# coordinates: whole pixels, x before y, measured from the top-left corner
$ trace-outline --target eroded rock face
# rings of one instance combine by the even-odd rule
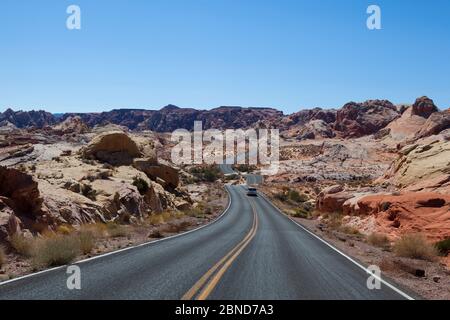
[[[135,141],[134,141],[126,134],[122,132],[108,132],[95,137],[82,151],[81,150],[83,157],[90,159],[94,159],[114,165],[128,165],[132,163],[134,158],[140,157],[141,153]]]
[[[43,111],[14,111],[11,109],[7,109],[4,113],[0,113],[0,122],[6,121],[14,125],[15,127],[20,128],[33,127],[40,128],[52,125],[56,123],[55,117],[50,113]]]
[[[12,206],[15,211],[31,214],[37,210],[39,210],[42,203],[37,183],[32,176],[15,169],[11,168],[0,167],[0,196],[7,198],[12,202]]]
[[[388,234],[392,238],[396,238],[404,234],[421,232],[426,235],[430,240],[437,241],[450,237],[450,196],[436,193],[418,192],[408,192],[397,195],[381,194],[368,195],[359,198],[355,201],[349,200],[343,204],[343,212],[348,215],[357,216],[364,220],[369,220],[369,217],[374,217],[376,222],[374,231]]]
[[[147,176],[153,180],[160,179],[164,181],[164,185],[169,187],[174,188],[178,187],[179,183],[179,175],[178,170],[174,168],[167,165],[155,163],[153,160],[143,159],[135,159],[133,165],[137,170],[144,172]]]
[[[359,103],[351,102],[346,104],[343,108],[338,111],[334,129],[340,132],[343,137],[348,138],[353,138],[376,133],[381,129],[385,127],[400,115],[395,106],[390,102],[386,100],[370,100],[363,103]]]
[[[425,118],[429,118],[432,114],[439,111],[437,107],[435,105],[432,99],[429,98],[425,96],[424,96],[417,99],[416,100],[412,107],[412,113],[413,115],[417,115]]]
[[[445,130],[450,129],[450,110],[448,109],[442,112],[436,112],[430,115],[427,120],[420,129],[416,136],[416,139],[427,137],[432,135],[436,135],[440,133]]]
[[[441,192],[445,193],[450,191],[448,180],[450,179],[450,141],[435,141],[427,144],[416,144],[405,146],[400,152],[399,158],[394,162],[386,173],[383,179],[388,179],[398,187],[416,191],[420,191],[424,190]]]

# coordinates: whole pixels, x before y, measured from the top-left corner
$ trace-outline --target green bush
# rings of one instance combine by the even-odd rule
[[[287,195],[289,199],[290,200],[294,202],[299,203],[305,202],[309,199],[308,198],[305,194],[301,194],[295,190],[289,190]]]
[[[445,256],[446,256],[449,254],[450,250],[450,238],[447,238],[447,239],[440,241],[435,244],[436,249],[438,250],[440,255]]]
[[[221,178],[222,178],[222,174],[220,170],[217,166],[205,166],[201,167],[195,167],[190,169],[190,173],[195,177],[198,182],[202,181],[203,182],[213,182]]]
[[[136,176],[133,180],[133,184],[138,190],[141,195],[143,195],[147,193],[149,189],[149,184],[144,179],[137,177]]]

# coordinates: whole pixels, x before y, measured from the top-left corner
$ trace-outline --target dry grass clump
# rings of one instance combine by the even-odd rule
[[[25,257],[30,257],[32,256],[34,251],[35,241],[34,239],[29,239],[23,236],[16,233],[17,234],[15,234],[11,236],[9,241],[12,248],[19,254]]]
[[[181,215],[177,214],[173,214],[167,211],[163,211],[165,212],[150,215],[146,220],[150,225],[159,225],[170,221],[175,218],[177,218]]]
[[[423,235],[419,234],[406,234],[394,244],[393,249],[397,256],[431,261],[435,260],[438,254],[437,250],[432,244],[428,243],[426,239]]]
[[[189,221],[184,221],[177,223],[178,222],[171,223],[167,226],[166,231],[172,233],[177,233],[181,232],[185,230],[192,225],[191,224]]]
[[[36,240],[36,244],[32,260],[34,267],[47,267],[63,265],[72,262],[80,252],[80,242],[74,235],[60,235],[58,234],[51,237],[46,237]]]
[[[89,254],[94,249],[96,241],[96,234],[91,230],[87,230],[83,229],[78,232],[77,236],[79,243],[80,251],[84,254]]]
[[[1,245],[0,247],[0,267],[2,267],[2,266],[6,261],[6,254],[4,249]]]
[[[390,246],[390,241],[388,237],[384,234],[376,233],[372,233],[368,236],[367,237],[367,242],[372,245],[377,247],[384,248],[389,248]]]
[[[113,238],[122,237],[127,237],[130,233],[130,231],[126,226],[122,225],[112,222],[107,222],[109,223],[106,223],[107,234],[111,237]]]

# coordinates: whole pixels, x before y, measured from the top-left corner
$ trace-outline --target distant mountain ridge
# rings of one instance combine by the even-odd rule
[[[408,107],[403,105],[397,106],[386,100],[369,100],[361,103],[349,102],[340,109],[327,109],[317,108],[304,110],[288,115],[274,108],[256,107],[223,106],[209,110],[200,110],[192,108],[181,108],[170,104],[159,110],[133,109],[117,109],[105,112],[91,113],[75,113],[53,114],[43,111],[15,111],[8,109],[0,115],[0,124],[8,123],[18,128],[42,128],[56,125],[70,118],[79,117],[83,123],[90,127],[111,123],[129,128],[131,130],[149,130],[157,132],[171,132],[177,129],[193,130],[194,121],[201,121],[205,130],[212,128],[218,129],[277,128],[282,132],[285,137],[301,139],[311,139],[338,136],[345,138],[353,138],[371,134],[376,134],[402,115]],[[441,112],[428,97],[419,97],[411,107],[413,114],[427,119],[434,114],[443,114],[445,122],[449,111]],[[446,128],[446,121],[442,127]]]

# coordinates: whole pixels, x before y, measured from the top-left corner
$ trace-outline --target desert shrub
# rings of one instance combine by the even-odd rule
[[[33,253],[35,244],[35,239],[28,239],[23,236],[16,233],[17,234],[15,234],[11,236],[9,241],[12,248],[19,254],[25,257],[31,257]]]
[[[447,256],[449,254],[450,250],[450,238],[447,238],[447,239],[440,241],[435,244],[436,249],[438,250],[439,254],[443,256]]]
[[[2,267],[2,266],[6,261],[6,254],[4,249],[1,245],[0,247],[0,267]]]
[[[302,218],[307,219],[311,218],[312,216],[312,212],[314,208],[312,204],[307,202],[303,202],[302,204],[301,202],[295,210],[295,214],[294,212],[293,216]]]
[[[65,225],[62,225],[58,226],[56,231],[60,234],[67,235],[71,234],[73,230],[74,229],[69,226]]]
[[[167,226],[166,231],[172,233],[178,233],[183,231],[187,229],[191,224],[191,223],[187,221],[183,221],[179,223],[172,223]]]
[[[164,219],[162,215],[163,214],[152,214],[147,218],[147,222],[151,225],[156,225],[164,223]]]
[[[137,177],[135,177],[132,184],[136,187],[141,195],[143,195],[147,193],[149,189],[149,184],[144,179]]]
[[[82,225],[80,229],[80,233],[85,232],[91,232],[95,239],[100,238],[101,238],[107,235],[107,228],[105,224],[103,223],[95,223],[91,224],[86,224]]]
[[[160,230],[156,229],[157,230],[152,231],[149,235],[148,237],[150,238],[161,239],[159,238],[164,238],[164,236]]]
[[[342,215],[337,213],[334,213],[329,215],[327,220],[326,222],[327,226],[331,228],[336,230],[342,227]]]
[[[225,181],[235,180],[239,177],[235,174],[233,174],[225,176]]]
[[[250,173],[256,170],[258,168],[254,165],[244,164],[239,164],[234,166],[234,169],[238,170],[240,172],[246,172]]]
[[[338,232],[339,231],[346,234],[353,235],[360,235],[360,233],[358,229],[352,226],[346,225],[342,225],[338,228]]]
[[[205,215],[204,208],[202,206],[198,206],[194,208],[192,208],[190,209],[185,212],[186,215],[192,217],[203,218]]]
[[[288,198],[285,192],[279,192],[274,194],[275,199],[276,199],[283,202],[287,200]]]
[[[220,170],[217,166],[205,166],[203,167],[195,167],[190,169],[190,173],[194,176],[197,181],[209,182],[213,182],[217,180],[222,177],[222,174]]]
[[[33,254],[33,265],[36,267],[46,267],[57,266],[67,264],[73,261],[80,252],[80,245],[78,240],[74,236],[60,235],[56,235],[52,237],[44,238],[38,240]]]
[[[118,224],[113,222],[108,222],[106,225],[108,235],[113,238],[120,237],[125,237],[129,235],[129,231],[127,227],[123,225]]]
[[[381,211],[386,211],[390,208],[391,204],[390,202],[383,202],[381,205]]]
[[[390,247],[390,241],[388,237],[386,235],[378,233],[371,233],[371,234],[367,236],[367,242],[372,245],[377,247],[386,248]]]
[[[289,190],[287,195],[288,199],[294,202],[299,203],[305,202],[309,199],[308,198],[305,194],[301,194],[297,191],[295,190]]]
[[[80,230],[78,234],[78,238],[80,250],[83,254],[87,254],[91,252],[94,249],[96,236],[94,232],[94,231],[83,229],[85,230]]]
[[[397,241],[395,243],[393,249],[397,256],[405,257],[409,258],[425,260],[433,261],[437,255],[437,250],[432,244],[428,243],[426,239],[423,235],[417,234],[407,234],[402,237]]]
[[[91,185],[87,184],[82,184],[81,189],[81,191],[83,195],[91,200],[95,201],[96,200],[97,192],[93,189]]]

